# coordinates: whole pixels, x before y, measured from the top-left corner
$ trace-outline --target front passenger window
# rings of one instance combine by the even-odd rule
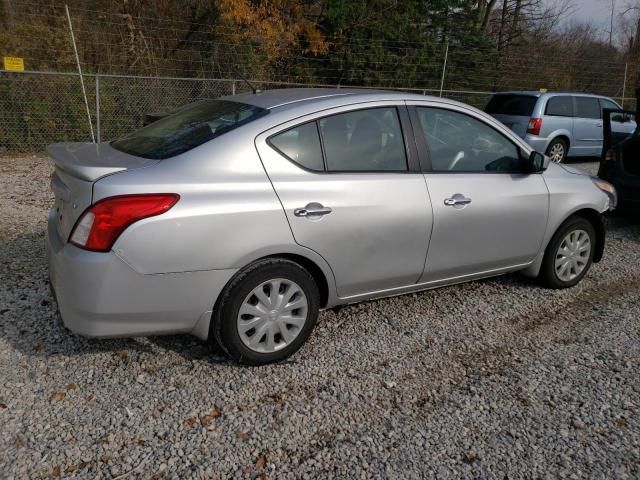
[[[418,107],[418,115],[428,146],[433,172],[521,172],[526,168],[525,161],[519,153],[518,147],[495,129],[479,120],[465,114],[444,109],[434,108]]]

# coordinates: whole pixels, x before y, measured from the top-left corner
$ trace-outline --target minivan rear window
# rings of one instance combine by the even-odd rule
[[[492,97],[484,110],[490,114],[497,114],[530,117],[538,99],[537,96],[516,94],[497,94]]]
[[[123,152],[145,158],[156,159],[165,159],[181,154],[221,135],[267,114],[270,110],[247,104],[224,100],[203,100],[180,109],[176,112],[163,118],[111,143],[114,148]]]

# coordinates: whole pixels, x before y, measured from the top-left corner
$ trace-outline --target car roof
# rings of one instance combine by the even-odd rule
[[[359,88],[288,88],[260,91],[256,93],[246,93],[222,97],[222,99],[244,103],[272,110],[291,108],[298,106],[302,103],[311,103],[335,99],[339,104],[341,100],[348,100],[348,103],[356,103],[362,101],[391,100],[399,101],[408,100],[434,100],[448,104],[463,105],[459,102],[451,100],[399,91]]]

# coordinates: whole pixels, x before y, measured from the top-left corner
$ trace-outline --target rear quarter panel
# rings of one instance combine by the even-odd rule
[[[176,157],[164,160],[152,167],[116,174],[99,180],[94,186],[94,201],[110,196],[137,193],[177,193],[181,196],[177,204],[165,214],[140,221],[128,227],[114,244],[115,253],[137,271],[146,274],[239,268],[258,258],[276,253],[300,253],[301,248],[295,243],[281,205],[263,168],[250,135],[243,129],[238,129]]]

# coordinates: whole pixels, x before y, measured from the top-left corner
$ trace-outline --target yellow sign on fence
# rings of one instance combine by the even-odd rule
[[[3,59],[4,69],[10,71],[24,71],[24,59],[20,57],[12,57],[4,56]]]

